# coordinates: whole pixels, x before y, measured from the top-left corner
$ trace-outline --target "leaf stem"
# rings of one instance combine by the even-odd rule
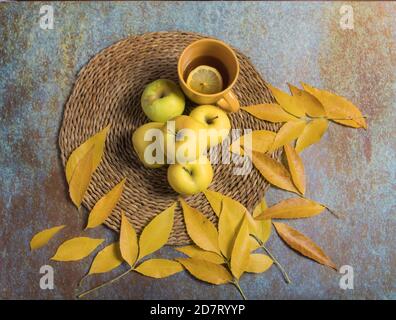
[[[110,280],[101,284],[78,295],[77,298],[81,298],[103,287],[110,284],[115,282],[121,278],[126,275],[130,272],[134,270],[134,268],[132,267],[126,271],[125,272]]]
[[[232,283],[233,283],[238,290],[241,295],[242,296],[244,300],[248,300],[239,284],[239,281],[236,279],[234,279]]]
[[[273,261],[277,267],[278,267],[282,274],[286,282],[286,283],[290,284],[291,282],[291,281],[288,275],[281,264],[278,261],[266,247],[262,242],[260,245],[260,246],[268,255]]]

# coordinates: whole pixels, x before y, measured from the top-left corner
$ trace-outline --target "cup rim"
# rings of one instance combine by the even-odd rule
[[[231,47],[224,42],[216,39],[208,38],[204,38],[192,42],[186,47],[184,49],[180,55],[178,61],[178,72],[179,80],[181,80],[184,85],[195,94],[198,95],[206,97],[214,97],[219,95],[223,95],[232,88],[235,84],[238,78],[240,69],[239,62],[235,52]],[[219,92],[212,94],[206,94],[196,91],[188,86],[184,79],[183,74],[181,68],[181,62],[180,64],[181,59],[185,53],[191,46],[196,44],[198,42],[203,42],[205,41],[214,42],[221,45],[227,49],[229,51],[230,51],[236,62],[237,70],[236,69],[236,74],[232,82],[223,90]]]

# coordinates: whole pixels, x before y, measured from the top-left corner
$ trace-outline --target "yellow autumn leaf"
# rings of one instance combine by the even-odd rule
[[[189,236],[196,245],[205,250],[214,252],[220,254],[218,239],[218,234],[217,230],[210,220],[207,219],[204,215],[194,208],[190,207],[181,197],[180,202],[182,206],[187,232]]]
[[[254,273],[262,273],[266,271],[272,266],[273,262],[271,258],[266,255],[262,254],[250,254],[249,261],[249,262],[246,268],[245,272]]]
[[[301,254],[319,263],[330,267],[337,270],[335,263],[327,256],[321,248],[308,237],[291,227],[283,223],[274,222],[275,228],[279,235],[286,244]]]
[[[110,125],[109,125],[96,134],[91,137],[82,144],[72,152],[67,161],[65,170],[66,172],[66,178],[69,183],[71,179],[73,174],[73,173],[76,168],[78,163],[84,156],[92,147],[94,148],[93,152],[92,171],[93,173],[99,165],[101,161],[103,155],[106,138],[108,133],[110,129]]]
[[[208,251],[206,251],[194,245],[190,245],[188,246],[187,246],[176,248],[176,250],[185,254],[191,258],[195,258],[198,259],[203,260],[217,264],[222,264],[225,262],[223,257],[216,253]]]
[[[91,148],[81,159],[77,165],[75,169],[72,177],[69,184],[69,194],[72,201],[78,209],[80,207],[82,202],[85,194],[88,188],[92,175],[93,148]]]
[[[116,185],[95,204],[89,215],[86,229],[95,227],[103,223],[110,215],[112,211],[116,206],[122,194],[126,180],[126,177],[122,180]]]
[[[88,275],[94,274],[103,273],[113,270],[122,264],[123,260],[120,252],[119,243],[112,243],[104,248],[98,253],[93,261],[90,269]]]
[[[243,220],[245,216],[245,211],[242,212],[237,209],[230,200],[224,197],[222,211],[220,215],[218,226],[219,238],[219,246],[222,253],[227,259],[231,258],[234,242],[237,235],[237,232],[240,227]]]
[[[295,121],[290,121],[285,123],[280,129],[277,133],[274,139],[274,141],[270,148],[269,147],[269,152],[272,152],[281,147],[293,141],[299,137],[303,131],[306,125],[306,122],[302,120],[299,120]]]
[[[285,122],[299,119],[283,110],[281,106],[277,104],[261,104],[255,105],[245,107],[241,107],[241,109],[249,113],[253,116],[261,120],[277,123],[275,122]]]
[[[40,248],[47,244],[52,237],[61,230],[65,227],[65,225],[62,225],[58,226],[43,230],[34,235],[30,242],[30,246],[31,250],[39,249]]]
[[[305,218],[314,216],[319,214],[325,210],[325,207],[318,203],[314,201],[304,198],[288,198],[290,199],[283,200],[275,205],[265,210],[259,215],[255,219],[266,219],[273,218],[282,219]]]
[[[140,236],[139,243],[139,253],[138,260],[158,250],[166,244],[168,240],[173,227],[174,219],[174,213],[176,206],[176,202],[171,205],[171,206],[160,213],[150,221],[150,222],[143,230]]]
[[[192,275],[196,278],[205,282],[217,285],[229,283],[233,282],[232,276],[227,270],[224,266],[206,261],[198,259],[192,258],[179,258],[175,259],[182,264],[189,272]]]
[[[316,98],[308,92],[300,89],[290,84],[288,84],[290,91],[292,94],[297,104],[303,106],[307,115],[311,117],[324,117],[325,115],[325,111],[323,106],[317,98]]]
[[[291,96],[279,89],[269,84],[266,86],[268,86],[279,105],[286,111],[291,114],[297,117],[301,117],[305,116],[305,110],[304,105],[300,104],[297,103],[297,98],[296,100],[294,96]]]
[[[220,215],[221,210],[222,206],[222,200],[224,196],[221,193],[207,189],[203,192],[205,196],[212,208],[217,217],[221,216]]]
[[[136,233],[133,227],[126,217],[122,210],[121,215],[120,240],[120,251],[123,259],[131,266],[133,266],[137,259],[138,255],[138,243]]]
[[[299,193],[292,182],[290,174],[286,168],[280,163],[267,155],[262,153],[252,152],[252,161],[254,165],[269,183],[282,189],[297,193]]]
[[[231,257],[231,265],[230,263],[232,273],[236,279],[239,279],[240,277],[246,269],[249,263],[250,247],[250,240],[249,229],[247,219],[243,219],[242,223],[240,227],[234,242]]]
[[[299,153],[306,148],[311,145],[319,141],[322,137],[326,131],[328,127],[328,120],[326,119],[315,119],[307,123],[304,129],[300,136],[299,136],[297,140],[295,149]]]
[[[284,145],[284,149],[290,173],[293,181],[296,187],[300,192],[302,194],[306,193],[305,192],[306,183],[305,178],[305,171],[303,163],[301,158],[293,147],[289,145]]]
[[[324,108],[326,113],[326,117],[331,120],[338,123],[348,126],[356,128],[361,128],[367,129],[367,125],[365,120],[360,110],[353,104],[345,98],[334,94],[328,91],[315,88],[307,84],[302,83],[304,90],[308,92],[314,96],[320,101]]]
[[[255,220],[256,222],[256,231],[254,234],[263,244],[266,243],[269,238],[271,234],[271,229],[272,225],[271,223],[271,219],[264,219],[262,220]],[[253,217],[255,218],[259,216],[261,214],[268,208],[265,198],[263,198],[261,202],[256,206],[253,212]],[[259,246],[259,245],[256,240],[257,245],[256,250]]]
[[[170,276],[179,272],[183,270],[182,265],[176,261],[165,259],[151,259],[145,261],[135,268],[134,270],[146,276],[154,278],[164,278]]]
[[[238,154],[243,155],[243,149],[240,148],[241,146],[246,150],[250,149],[251,150],[259,152],[266,153],[269,149],[272,144],[276,135],[274,132],[266,130],[256,130],[242,136],[233,142],[230,147],[230,151]],[[247,141],[247,143],[244,142]]]
[[[84,258],[94,251],[105,239],[97,239],[86,237],[77,237],[66,241],[59,246],[56,253],[51,259],[57,261],[76,261]]]

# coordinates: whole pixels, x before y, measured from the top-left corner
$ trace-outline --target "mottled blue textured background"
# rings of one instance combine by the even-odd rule
[[[79,234],[85,218],[77,213],[68,198],[57,142],[63,107],[75,81],[78,70],[98,51],[129,35],[162,30],[181,30],[198,32],[220,38],[238,48],[251,58],[265,80],[286,90],[286,82],[297,84],[301,81],[337,92],[357,104],[368,118],[368,130],[355,130],[332,124],[321,142],[304,152],[308,181],[308,196],[345,213],[342,220],[327,214],[308,220],[289,222],[314,240],[340,265],[352,265],[355,272],[354,290],[343,291],[339,287],[340,274],[300,256],[286,247],[274,233],[268,245],[288,271],[293,283],[287,286],[275,267],[264,274],[243,276],[241,285],[250,299],[316,298],[321,299],[396,299],[395,222],[395,182],[396,41],[396,3],[350,3],[354,10],[354,30],[342,30],[339,25],[341,2],[278,3],[252,2],[244,3],[206,2],[53,3],[55,14],[55,30],[42,30],[39,25],[39,8],[45,3],[0,3],[0,10],[0,225],[0,298],[73,298],[78,281],[86,272],[92,257],[76,263],[57,263],[48,260],[61,240]],[[211,286],[195,280],[184,272],[167,279],[153,280],[134,273],[106,288],[92,294],[90,298],[118,299],[145,298],[239,299],[239,295],[233,286]],[[46,247],[30,254],[28,244],[33,234],[42,229],[64,223],[69,227]],[[55,290],[39,290],[39,267],[50,263],[55,269]],[[88,232],[93,236],[105,236],[109,242],[116,234],[105,228],[99,228]],[[270,205],[288,195],[278,190],[271,190],[266,197]],[[84,284],[85,289],[99,283],[113,275],[91,277]],[[157,256],[174,256],[172,248],[164,248]]]

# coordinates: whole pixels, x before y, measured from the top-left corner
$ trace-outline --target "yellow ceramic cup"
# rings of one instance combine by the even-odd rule
[[[186,47],[180,56],[178,62],[178,75],[180,85],[183,91],[190,100],[200,105],[209,104],[215,104],[227,111],[234,112],[239,110],[240,105],[238,100],[232,89],[236,82],[239,74],[239,63],[235,53],[228,45],[218,40],[210,39],[201,39],[192,43]],[[217,69],[223,77],[223,91],[213,94],[202,94],[188,87],[186,83],[187,78],[190,72],[200,65],[208,65]]]

